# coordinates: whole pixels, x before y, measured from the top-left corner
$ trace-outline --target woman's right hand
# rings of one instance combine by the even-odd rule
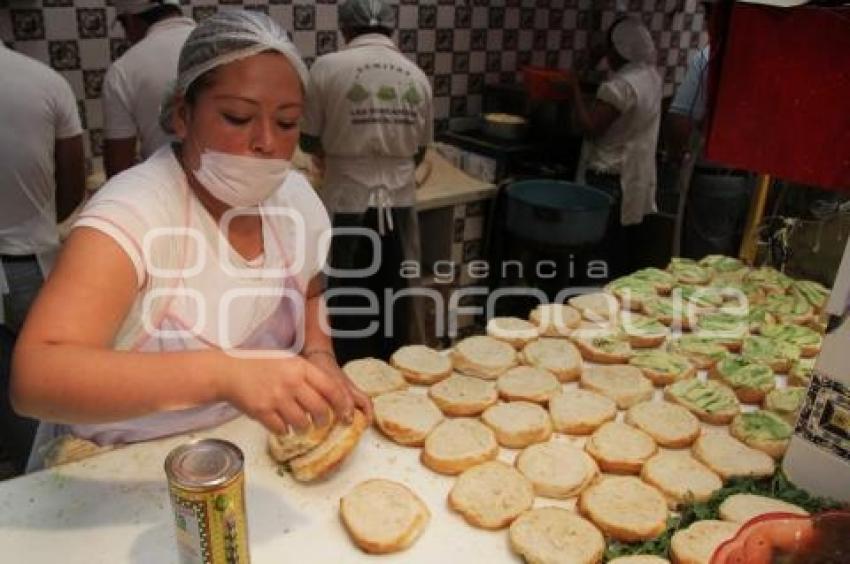
[[[331,410],[335,413],[338,420],[347,421],[352,417],[354,405],[351,397],[340,380],[329,375],[299,356],[283,359],[244,359],[231,357],[233,369],[227,371],[220,388],[220,400],[228,402],[250,417],[258,421],[272,432],[279,434],[287,433],[290,427],[297,431],[307,429],[312,422],[320,426],[327,423]]]

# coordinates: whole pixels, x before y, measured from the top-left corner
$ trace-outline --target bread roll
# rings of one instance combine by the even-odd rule
[[[516,349],[521,349],[530,342],[540,337],[540,331],[536,325],[528,321],[514,317],[497,317],[489,320],[486,327],[487,335],[491,337],[508,343]]]
[[[510,448],[523,448],[531,444],[548,440],[552,433],[552,426],[548,412],[537,404],[521,401],[499,403],[485,410],[481,416],[482,421],[494,431],[498,444]]]
[[[654,318],[648,316],[631,313],[622,317],[622,330],[626,335],[632,348],[641,349],[658,347],[663,344],[670,335],[670,330],[663,324]]]
[[[740,405],[734,392],[724,384],[711,380],[704,382],[695,378],[676,382],[666,387],[664,393],[665,400],[681,405],[692,412],[701,420],[711,424],[719,425],[729,423],[740,410]]]
[[[770,513],[789,513],[797,515],[809,515],[806,510],[796,505],[780,500],[758,495],[741,493],[729,496],[719,505],[719,515],[722,520],[743,524],[758,516]]]
[[[692,456],[688,450],[665,450],[658,453],[645,462],[641,471],[641,478],[647,483],[659,489],[667,498],[671,508],[675,508],[682,504],[693,501],[700,502],[707,501],[715,491],[719,490],[723,485],[719,476]]]
[[[579,378],[582,368],[582,360],[580,352],[572,343],[564,339],[542,338],[526,345],[520,354],[520,360],[529,365],[546,370],[552,373],[562,382],[574,381]]]
[[[779,416],[769,411],[758,410],[753,412],[743,413],[736,416],[731,423],[729,429],[731,435],[747,445],[766,453],[778,460],[782,458],[789,444],[793,429],[788,423]]]
[[[494,338],[486,336],[473,336],[462,340],[456,344],[452,352],[452,360],[455,370],[467,375],[489,380],[493,380],[506,371],[516,365],[517,357],[515,349],[509,344]]]
[[[741,354],[744,359],[752,363],[765,364],[778,373],[786,373],[790,368],[793,362],[799,359],[801,355],[799,347],[787,342],[762,336],[751,336],[744,340],[741,350]]]
[[[458,474],[471,467],[497,457],[499,448],[495,435],[491,429],[476,419],[464,418],[443,420],[426,438],[424,447],[420,455],[421,463],[435,472],[451,475]]]
[[[584,360],[601,364],[620,364],[627,363],[633,355],[633,351],[629,342],[629,338],[624,334],[618,333],[606,336],[587,337],[574,333],[573,340],[580,352]]]
[[[640,369],[647,378],[656,386],[661,386],[696,376],[696,367],[684,356],[660,350],[637,351],[628,363]]]
[[[322,443],[305,454],[292,459],[288,463],[293,478],[301,482],[307,482],[320,479],[328,475],[340,465],[355,449],[367,425],[367,421],[364,415],[356,409],[351,424],[337,422],[327,437]]]
[[[728,350],[721,344],[711,339],[701,337],[697,335],[685,335],[678,339],[673,340],[668,343],[667,351],[678,354],[687,358],[699,369],[709,369],[722,359],[728,355]]]
[[[798,325],[786,324],[777,324],[775,325],[766,325],[761,332],[762,336],[787,342],[799,348],[801,352],[801,357],[806,358],[811,358],[816,356],[820,350],[822,345],[822,336],[811,328]]]
[[[690,446],[700,433],[699,419],[682,406],[668,402],[651,400],[631,406],[625,416],[625,422],[647,433],[658,445],[669,448],[684,448]]]
[[[753,363],[740,357],[729,356],[716,364],[709,372],[709,377],[715,379],[732,388],[741,402],[758,404],[762,402],[766,394],[776,386],[776,379],[772,369],[766,365]]]
[[[596,462],[581,449],[561,441],[550,441],[548,442],[535,444],[525,448],[515,459],[515,466],[533,485],[536,494],[544,497],[564,499],[577,495],[595,479],[599,471]]]
[[[617,405],[613,400],[603,395],[586,390],[575,389],[567,390],[551,399],[549,403],[549,409],[555,432],[576,435],[583,435],[590,434],[605,422],[614,420],[617,414]]]
[[[476,416],[498,401],[498,392],[495,382],[483,380],[478,378],[455,373],[448,378],[430,387],[428,394],[445,415],[453,417],[468,416]]]
[[[601,292],[575,296],[569,299],[568,303],[582,314],[583,317],[589,321],[612,320],[617,319],[620,309],[620,305],[617,299],[612,294]]]
[[[514,468],[506,463],[494,460],[470,468],[462,473],[457,479],[449,494],[449,506],[460,513],[471,526],[488,529],[500,529],[506,527],[520,515],[532,507],[534,500],[534,492],[531,483]]]
[[[734,537],[738,530],[738,526],[729,522],[713,520],[704,520],[695,522],[687,528],[677,531],[671,539],[671,553],[674,564],[710,564],[712,556],[719,546],[728,540]]]
[[[543,369],[527,366],[517,366],[507,371],[498,378],[497,387],[500,396],[507,401],[520,400],[543,404],[548,403],[549,399],[561,391],[561,385],[553,374]]]
[[[380,395],[373,399],[375,421],[380,430],[388,437],[399,444],[410,446],[421,446],[432,429],[443,420],[443,415],[439,408],[425,395],[412,393],[407,391],[399,391]]]
[[[581,320],[581,315],[579,311],[571,306],[560,304],[544,304],[536,307],[529,315],[529,321],[537,326],[541,337],[562,337],[569,336],[572,331],[578,326]]]
[[[350,361],[342,367],[343,371],[360,390],[371,397],[394,391],[406,389],[408,385],[401,372],[379,359],[373,358],[364,358]]]
[[[795,424],[803,403],[806,397],[807,388],[798,386],[790,386],[783,388],[775,389],[767,394],[763,403],[764,408],[780,416],[788,423],[793,426]]]
[[[614,365],[612,366],[591,366],[584,369],[580,382],[582,388],[599,393],[615,401],[619,409],[626,409],[636,404],[649,399],[653,396],[654,389],[651,382],[644,377],[640,369],[627,365]]]
[[[658,490],[646,484],[636,477],[630,476],[608,476],[599,480],[582,492],[579,499],[579,508],[582,514],[588,518],[608,536],[623,542],[638,542],[655,538],[666,529],[668,514],[667,502]]]
[[[601,561],[605,550],[605,542],[603,536],[593,524],[571,511],[556,507],[542,507],[525,512],[511,524],[509,534],[510,545],[513,551],[522,556],[527,563],[596,564]]]
[[[390,364],[402,373],[403,377],[410,383],[424,385],[429,385],[445,379],[452,373],[452,363],[449,357],[435,350],[423,345],[408,345],[398,349],[390,358]]]
[[[270,454],[277,462],[284,463],[311,450],[324,441],[334,427],[335,419],[331,411],[327,424],[320,426],[312,425],[306,430],[302,432],[296,432],[292,430],[286,434],[270,434],[268,438],[268,449]]]
[[[367,553],[376,554],[384,554],[398,552],[408,547],[416,541],[429,523],[430,513],[426,506],[410,489],[399,483],[382,479],[372,479],[360,483],[340,499],[340,513],[341,519],[348,533],[357,546]]]
[[[773,459],[763,452],[752,448],[739,441],[724,431],[704,431],[694,444],[692,450],[695,457],[718,475],[725,481],[737,477],[766,477],[772,475],[775,467]]]
[[[601,469],[606,472],[622,474],[639,474],[644,463],[657,452],[657,445],[649,435],[640,430],[625,424],[617,422],[608,422],[599,427],[588,439],[584,449],[595,459]]]

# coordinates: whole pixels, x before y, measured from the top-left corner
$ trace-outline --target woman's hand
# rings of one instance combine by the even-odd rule
[[[272,432],[280,434],[287,433],[290,427],[299,430],[307,429],[312,422],[318,425],[326,424],[332,410],[340,420],[347,421],[352,418],[355,401],[346,383],[334,375],[299,356],[284,359],[264,360],[249,360],[230,357],[234,367],[220,386],[220,399],[229,402],[242,412],[261,423]]]
[[[323,351],[307,352],[306,358],[315,366],[324,372],[333,376],[344,385],[355,406],[365,414],[370,425],[373,419],[373,411],[371,399],[355,385],[341,369],[338,364],[335,357],[332,353]]]

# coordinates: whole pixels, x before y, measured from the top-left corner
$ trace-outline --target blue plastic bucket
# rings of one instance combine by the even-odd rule
[[[506,189],[506,227],[513,234],[532,241],[553,245],[576,246],[593,244],[603,240],[607,229],[610,214],[614,199],[599,189],[571,182],[551,180],[526,180],[509,184]]]

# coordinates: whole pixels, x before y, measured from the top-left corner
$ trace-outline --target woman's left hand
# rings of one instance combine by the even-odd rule
[[[341,369],[334,356],[319,351],[317,354],[309,354],[304,357],[316,367],[328,374],[336,377],[341,380],[352,399],[356,407],[365,414],[370,424],[373,419],[373,409],[371,399],[355,385]]]

